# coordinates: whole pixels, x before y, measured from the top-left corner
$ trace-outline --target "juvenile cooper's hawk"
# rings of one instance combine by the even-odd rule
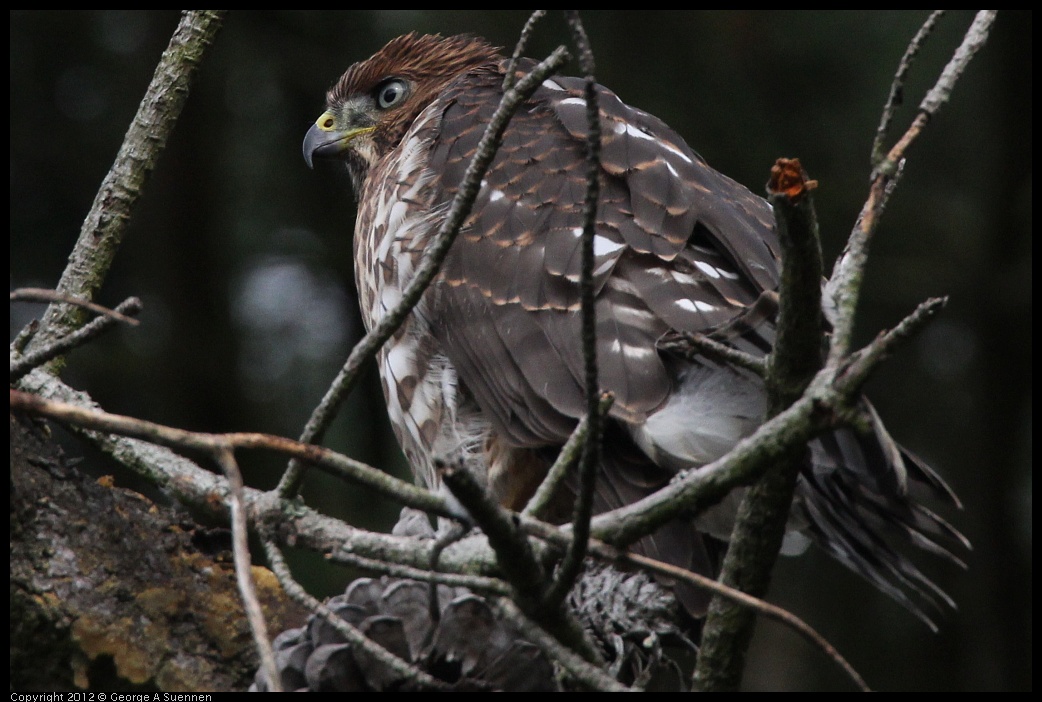
[[[437,279],[378,358],[390,419],[409,462],[425,485],[437,487],[434,458],[463,460],[487,477],[488,489],[507,507],[521,508],[585,410],[579,307],[580,247],[585,179],[584,142],[587,126],[582,80],[557,76],[546,81],[513,117],[471,212]],[[595,506],[598,512],[633,502],[662,486],[680,469],[702,466],[720,457],[761,423],[766,403],[762,380],[745,371],[704,358],[689,361],[662,349],[661,340],[672,332],[712,332],[734,321],[778,282],[778,242],[767,201],[712,169],[667,125],[598,86],[603,138],[601,191],[594,244],[599,382],[616,396],[607,424]],[[507,60],[481,38],[409,35],[392,40],[374,56],[349,68],[327,94],[327,108],[305,137],[305,159],[332,158],[345,162],[359,203],[355,235],[355,267],[363,318],[368,329],[395,306],[445,215],[501,95]],[[951,600],[891,546],[890,536],[956,560],[934,537],[962,539],[949,525],[909,497],[909,483],[920,483],[939,498],[958,505],[955,495],[934,472],[898,447],[877,419],[871,439],[841,429],[811,443],[811,461],[800,477],[791,521],[838,559],[917,614]],[[704,573],[713,571],[703,534],[726,540],[734,505],[722,504],[692,523],[674,523],[638,545],[644,552]],[[762,356],[774,342],[772,318],[747,323],[729,340],[737,347]],[[696,613],[705,603],[688,591],[684,604]]]

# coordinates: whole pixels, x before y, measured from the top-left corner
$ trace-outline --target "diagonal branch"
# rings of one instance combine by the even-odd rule
[[[935,10],[927,19],[910,42],[895,74],[887,100],[883,110],[872,149],[872,164],[881,163],[886,157],[884,149],[890,126],[897,108],[904,103],[904,90],[907,76],[926,39],[933,31],[940,19],[946,14],[947,10]]]
[[[16,382],[32,370],[73,349],[86,344],[112,328],[118,322],[124,322],[134,325],[138,325],[139,321],[126,315],[137,314],[143,308],[140,299],[132,296],[119,305],[114,312],[93,303],[86,303],[93,312],[98,308],[105,311],[100,316],[76,330],[45,345],[38,345],[23,356],[15,357],[16,353],[12,352],[12,362],[10,368],[10,383]],[[83,304],[80,300],[63,296],[66,302],[76,305]]]
[[[522,512],[522,514],[538,517],[548,508],[557,490],[575,463],[586,441],[589,424],[588,419],[584,416],[579,422],[575,429],[558,454],[557,458],[539,487]],[[614,401],[614,394],[605,392],[602,395],[597,412],[603,417],[607,414]]]
[[[618,546],[630,544],[674,519],[694,516],[720,501],[734,488],[750,484],[761,476],[766,467],[781,459],[793,448],[802,446],[823,432],[834,428],[850,407],[873,369],[937,313],[943,305],[943,299],[934,299],[922,304],[892,330],[881,334],[866,347],[837,366],[827,364],[811,381],[806,391],[789,408],[763,423],[754,433],[739,441],[730,452],[716,461],[682,475],[652,495],[620,508],[599,514],[591,520],[591,532],[594,537]]]
[[[449,688],[446,683],[431,676],[392,653],[369,638],[361,631],[317,599],[308,594],[293,578],[281,552],[270,537],[266,535],[262,540],[267,558],[284,591],[293,599],[309,610],[319,615],[354,647],[364,651],[392,671],[404,681],[409,681],[424,688],[446,692]]]
[[[82,226],[79,237],[57,287],[59,293],[90,300],[101,286],[111,266],[134,207],[165,146],[186,101],[191,83],[200,65],[206,49],[213,40],[222,23],[224,11],[194,11],[185,11],[160,61],[112,166],[101,185]],[[82,324],[82,312],[78,307],[54,302],[45,313],[41,330],[30,344],[29,349],[45,345]]]
[[[553,608],[562,604],[582,569],[586,551],[597,471],[600,465],[602,424],[598,378],[596,334],[596,293],[593,281],[595,224],[600,191],[599,184],[601,140],[599,110],[594,71],[594,57],[577,11],[565,12],[578,50],[585,82],[584,93],[587,121],[586,158],[587,162],[586,189],[583,206],[583,230],[581,240],[581,269],[580,288],[581,332],[583,353],[587,427],[578,473],[578,485],[573,514],[573,539],[546,594],[546,606]]]
[[[895,180],[899,174],[906,152],[932,118],[949,98],[956,82],[972,58],[985,42],[996,15],[996,11],[979,11],[965,35],[962,42],[920,105],[918,114],[904,134],[878,163],[873,161],[872,181],[868,196],[842,255],[837,260],[826,292],[835,308],[834,328],[828,363],[834,364],[849,353],[852,341],[854,319],[867,260],[868,249]],[[921,41],[927,32],[920,30],[913,41]],[[925,21],[927,26],[936,19],[932,16]]]
[[[483,531],[496,555],[497,564],[511,584],[515,600],[524,612],[564,644],[592,663],[599,664],[603,662],[595,647],[589,643],[577,621],[561,600],[548,600],[545,571],[525,534],[512,515],[489,498],[485,490],[463,467],[442,469],[442,480]]]

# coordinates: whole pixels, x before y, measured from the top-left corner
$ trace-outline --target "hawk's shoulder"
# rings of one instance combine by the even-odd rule
[[[434,330],[470,391],[504,434],[523,446],[562,441],[583,409],[579,295],[582,211],[586,185],[585,143],[587,122],[583,80],[556,76],[546,80],[512,118],[470,213],[445,263],[433,296]],[[732,320],[777,282],[777,249],[771,214],[764,200],[708,167],[675,132],[655,117],[623,103],[614,93],[598,85],[602,129],[601,194],[594,244],[598,321],[598,357],[602,387],[616,393],[615,416],[637,422],[664,402],[673,384],[656,342],[670,330],[706,331]],[[461,75],[425,111],[436,123],[425,162],[430,184],[443,206],[453,198],[502,95],[502,75],[484,68]]]

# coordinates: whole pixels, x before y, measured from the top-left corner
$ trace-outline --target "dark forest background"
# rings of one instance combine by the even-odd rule
[[[263,431],[295,437],[359,334],[350,252],[354,207],[346,177],[329,169],[308,170],[301,157],[302,136],[323,108],[325,91],[347,66],[407,31],[480,34],[511,51],[527,12],[269,12],[232,12],[204,62],[180,122],[151,180],[98,302],[112,306],[131,294],[144,299],[141,328],[116,332],[73,354],[64,377],[110,410],[197,431]],[[1032,97],[1031,12],[1000,13],[990,40],[957,86],[952,100],[911,150],[906,175],[889,206],[872,253],[860,320],[861,342],[898,320],[927,296],[952,296],[944,315],[879,371],[867,390],[896,438],[945,474],[965,502],[965,512],[946,514],[974,543],[967,573],[919,557],[918,561],[960,604],[936,633],[819,552],[780,561],[770,598],[804,617],[846,655],[872,685],[883,689],[1030,690],[1032,601],[1031,206]],[[867,193],[870,146],[896,65],[925,12],[647,12],[584,13],[600,80],[628,102],[662,117],[716,168],[760,193],[776,157],[799,157],[819,186],[816,197],[828,266],[839,252]],[[179,17],[177,12],[25,12],[11,12],[11,286],[55,286],[80,227]],[[789,631],[761,621],[746,678],[747,689],[848,689],[836,668]],[[326,444],[374,465],[401,472],[403,464],[387,423],[373,372],[342,412]],[[973,17],[956,11],[943,20],[913,69],[897,128],[901,132]],[[363,526],[387,530],[397,510],[312,472],[305,494],[311,504]],[[332,595],[350,575],[301,556],[296,571],[323,573],[312,588]],[[543,55],[567,37],[560,18],[552,15],[537,33],[528,55]],[[246,479],[257,487],[272,487],[281,463],[251,454]],[[43,306],[18,304],[11,311],[11,337]],[[91,455],[88,447],[70,443],[70,452]]]

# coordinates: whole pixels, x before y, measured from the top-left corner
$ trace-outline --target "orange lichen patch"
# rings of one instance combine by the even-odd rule
[[[72,631],[73,637],[79,644],[82,651],[91,661],[104,654],[112,657],[118,673],[121,677],[135,684],[143,684],[151,679],[162,656],[141,650],[136,646],[127,643],[134,639],[132,633],[134,626],[129,617],[112,621],[81,617],[73,624]]]
[[[767,186],[770,193],[785,195],[793,200],[798,200],[806,193],[816,188],[819,183],[815,180],[808,180],[806,172],[798,159],[779,158],[771,169],[771,175]]]
[[[114,477],[111,475],[104,475],[97,478],[97,482],[100,486],[108,488],[112,488],[115,484]]]

